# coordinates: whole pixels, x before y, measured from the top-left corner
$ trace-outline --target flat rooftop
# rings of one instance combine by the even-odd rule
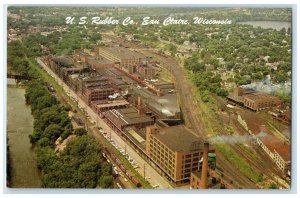
[[[192,131],[183,125],[179,125],[177,126],[167,127],[159,129],[159,133],[152,135],[154,136],[162,142],[173,151],[183,151],[202,150],[203,148],[203,140],[193,134]]]
[[[113,62],[101,56],[97,56],[99,57],[91,57],[87,58],[87,62],[90,64],[112,64]]]
[[[161,96],[158,96],[154,94],[148,90],[142,87],[140,88],[135,87],[137,86],[131,86],[131,87],[135,93],[143,97],[144,99],[145,104],[147,104],[163,114],[167,116],[173,116],[177,113],[180,112],[180,108],[176,93],[167,93]]]
[[[108,79],[108,78],[102,75],[94,75],[96,76],[88,75],[90,76],[85,76],[81,78],[82,80],[83,81],[87,83],[95,81],[104,81]]]
[[[125,100],[114,100],[112,101],[107,101],[99,103],[97,105],[98,108],[102,108],[111,107],[118,106],[129,105],[129,103]]]
[[[134,107],[130,107],[125,109],[121,109],[115,110],[117,109],[110,110],[106,112],[105,113],[105,114],[109,114],[120,121],[120,123],[121,121],[123,126],[137,124],[147,122],[154,122],[154,121],[151,117],[144,114],[139,114],[137,110],[138,109],[132,108]]]
[[[262,100],[271,100],[269,99],[275,100],[279,100],[279,98],[275,96],[269,95],[271,94],[267,94],[256,92],[247,94],[242,95],[245,97],[243,98],[249,98],[249,99],[257,101]]]
[[[113,46],[103,46],[105,47],[100,47],[100,49],[102,49],[112,54],[113,54],[121,59],[125,59],[134,58],[138,59],[139,58],[147,58],[144,55],[138,52],[127,49],[128,48]]]
[[[92,92],[99,91],[111,91],[115,89],[108,87],[96,87],[94,88],[89,88],[86,90]]]

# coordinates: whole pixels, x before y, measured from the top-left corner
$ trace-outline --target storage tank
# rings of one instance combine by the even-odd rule
[[[216,167],[216,154],[214,153],[208,153],[208,162],[210,169],[213,169],[213,171]]]
[[[208,153],[208,162],[215,162],[216,160],[216,154],[214,153]]]

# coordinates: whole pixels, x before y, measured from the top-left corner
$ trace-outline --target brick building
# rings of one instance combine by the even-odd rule
[[[251,89],[246,89],[239,87],[237,87],[227,98],[231,101],[232,101],[253,111],[259,111],[264,109],[276,107],[281,105],[281,102],[279,98],[275,96],[269,95],[271,94],[260,93]]]
[[[87,102],[90,106],[92,101],[104,100],[108,99],[109,94],[110,95],[113,95],[115,92],[115,90],[111,88],[107,87],[103,87],[105,88],[101,88],[87,89],[83,92],[82,96],[83,100]]]
[[[142,61],[144,58],[145,60],[145,56],[140,53],[124,48],[115,46],[111,46],[107,47],[108,46],[104,46],[96,49],[98,55],[102,56],[107,59],[115,63],[119,63],[121,67],[123,67],[129,71],[128,68],[131,65],[136,65]]]
[[[174,183],[179,184],[189,181],[191,172],[197,170],[203,151],[203,141],[193,134],[191,132],[189,129],[182,125],[171,127],[159,128],[156,126],[150,126],[146,128],[146,154],[155,165],[160,168],[163,173],[171,179]]]
[[[262,137],[258,137],[256,140],[258,144],[269,156],[276,164],[281,171],[286,175],[290,175],[291,165],[291,150],[290,145],[280,140],[277,137],[269,135],[271,136]]]
[[[153,66],[149,65],[141,65],[137,68],[137,72],[144,78],[142,79],[149,79],[147,80],[154,79],[156,74],[154,67],[153,69]]]
[[[146,115],[141,112],[138,111],[138,109],[131,107],[123,109],[114,109],[107,111],[103,112],[103,117],[104,115],[105,119],[110,126],[118,132],[122,134],[125,127],[133,126],[137,128],[144,128],[147,126],[153,125],[155,121],[151,117]]]

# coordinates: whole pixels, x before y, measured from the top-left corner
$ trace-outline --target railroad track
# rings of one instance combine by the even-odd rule
[[[183,69],[177,62],[177,61],[172,58],[166,57],[161,56],[153,52],[147,51],[148,52],[143,51],[146,55],[150,55],[154,57],[172,73],[176,80],[176,81],[181,83],[176,83],[177,92],[179,93],[180,97],[181,110],[187,119],[185,120],[185,124],[196,131],[198,136],[204,139],[207,138],[205,129],[200,119],[199,120],[200,116],[194,107],[198,105],[192,93],[192,89],[189,86],[187,79],[185,78]],[[226,174],[230,179],[231,177],[234,184],[239,184],[240,188],[258,188],[251,180],[246,177],[238,170],[233,166],[231,162],[226,159],[220,152],[217,152],[218,156],[218,161],[219,167],[224,170],[224,174]],[[216,126],[219,131],[223,131],[220,126]],[[216,121],[210,120],[213,124]]]
[[[201,122],[199,113],[194,107],[198,106],[198,105],[192,93],[192,90],[184,74],[184,69],[180,66],[176,60],[171,57],[167,57],[156,53],[151,50],[140,50],[147,56],[151,56],[158,61],[167,69],[170,71],[178,83],[175,83],[176,89],[179,95],[179,99],[181,110],[184,115],[185,119],[185,125],[195,131],[197,136],[206,139],[207,132],[206,132],[202,122]],[[233,179],[231,180],[241,188],[257,188],[254,182],[249,179],[242,174],[238,169],[233,166],[231,162],[226,159],[221,153],[217,151],[218,157],[218,163],[221,168],[228,177]],[[259,154],[258,156],[264,163],[260,164],[251,156],[244,152],[243,148],[238,145],[231,145],[231,148],[240,156],[246,160],[249,164],[269,177],[274,179],[273,173],[279,173],[274,166],[268,168],[268,163],[274,163],[270,159],[266,160],[266,155],[260,152],[255,152]],[[223,129],[217,124],[214,125],[221,136],[222,134],[226,135]],[[212,117],[208,115],[204,115],[208,117],[210,122],[215,123]],[[131,47],[135,48],[139,48],[137,44],[132,44]]]

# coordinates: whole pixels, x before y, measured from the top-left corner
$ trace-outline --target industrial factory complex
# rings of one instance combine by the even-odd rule
[[[173,82],[167,82],[157,78],[157,72],[159,69],[156,62],[140,53],[120,46],[102,46],[96,47],[92,51],[86,50],[75,50],[74,55],[57,57],[51,56],[43,57],[42,61],[53,71],[88,105],[115,131],[128,142],[163,175],[176,185],[186,184],[189,183],[192,172],[201,171],[204,148],[204,142],[190,129],[182,125],[181,112]],[[210,153],[214,153],[214,149],[210,148]]]
[[[190,184],[191,188],[197,189],[202,188],[233,188],[227,183],[215,172],[216,162],[216,156],[214,147],[198,137],[194,131],[183,124],[180,105],[178,100],[174,83],[165,81],[158,78],[159,65],[150,57],[131,49],[116,45],[95,46],[93,50],[75,50],[73,54],[68,56],[45,56],[41,60],[54,72],[102,119],[125,140],[162,175],[175,185]],[[229,95],[228,99],[253,111],[258,111],[280,105],[280,100],[272,96],[256,93],[239,88]],[[273,154],[278,163],[282,158],[280,150],[276,150],[277,155]],[[285,162],[281,170],[286,172],[289,167]]]

